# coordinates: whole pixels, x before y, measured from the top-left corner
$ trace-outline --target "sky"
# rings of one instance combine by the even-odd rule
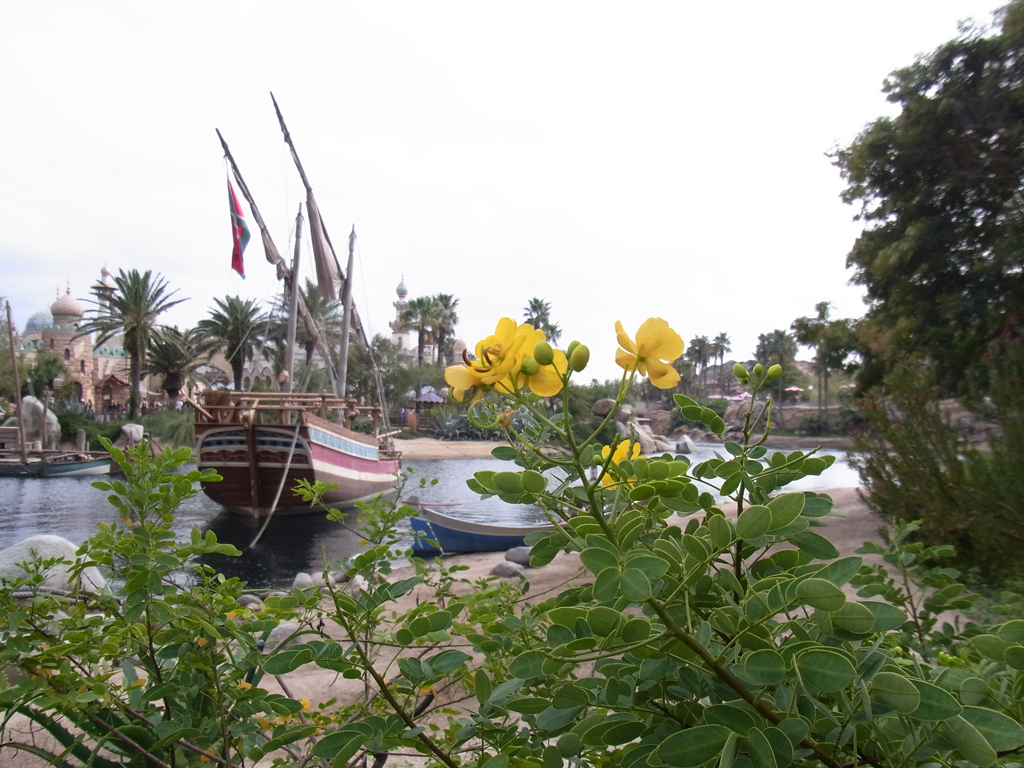
[[[545,299],[563,332],[561,345],[578,338],[593,351],[584,379],[617,377],[614,324],[619,319],[631,335],[648,316],[664,317],[682,337],[730,335],[733,359],[751,358],[759,334],[783,328],[830,300],[834,317],[859,317],[866,309],[845,260],[860,230],[828,152],[849,144],[870,121],[894,111],[880,91],[886,75],[957,35],[960,20],[988,23],[999,0],[888,0],[701,3],[687,2],[332,2],[0,2],[0,218],[0,295],[10,299],[17,329],[66,290],[85,301],[102,268],[158,272],[184,302],[162,316],[165,323],[189,328],[227,294],[271,302],[279,289],[251,216],[245,281],[232,272],[226,168],[214,128],[221,130],[282,254],[292,254],[294,219],[304,192],[279,130],[269,93],[279,102],[333,241],[342,249],[349,229],[357,228],[354,298],[369,332],[389,334],[396,285],[404,278],[410,298],[447,292],[459,299],[456,335],[473,347],[505,315],[520,320],[531,297]],[[305,242],[302,271],[313,274]]]

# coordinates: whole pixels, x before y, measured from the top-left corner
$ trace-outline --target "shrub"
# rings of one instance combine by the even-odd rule
[[[308,765],[314,758],[334,766],[413,752],[448,768],[552,768],[574,766],[769,768],[870,765],[874,768],[1016,764],[1024,741],[1024,634],[1019,621],[960,634],[937,626],[939,612],[971,604],[951,572],[924,567],[949,551],[909,541],[910,526],[898,527],[890,547],[874,549],[886,566],[868,568],[858,555],[842,557],[819,530],[833,503],[826,495],[785,490],[794,480],[826,471],[832,458],[770,451],[752,437],[771,419],[771,399],[745,420],[741,440],[724,442],[723,454],[693,466],[684,456],[640,457],[628,441],[602,446],[591,433],[578,442],[566,407],[551,415],[524,381],[494,401],[475,401],[468,414],[481,428],[505,428],[517,444],[494,451],[507,469],[478,472],[468,483],[476,492],[542,508],[554,527],[530,535],[532,565],[543,566],[563,551],[575,554],[586,574],[582,583],[526,603],[528,584],[486,580],[468,584],[442,562],[401,578],[392,574],[398,518],[410,512],[381,502],[360,507],[366,549],[350,563],[349,575],[365,574],[365,586],[349,593],[328,584],[325,601],[314,588],[268,599],[258,610],[236,607],[240,586],[189,560],[205,552],[235,553],[209,533],[178,543],[168,535],[174,507],[213,472],[172,473],[189,456],[186,449],[149,459],[147,447],[114,453],[128,480],[96,484],[111,494],[118,521],[104,527],[79,553],[116,573],[111,594],[48,592],[40,588],[45,562],[0,591],[5,614],[0,659],[23,675],[0,693],[0,708],[24,714],[56,736],[64,753],[3,739],[61,765],[67,756],[92,765],[250,765],[276,750],[277,765]],[[375,693],[315,709],[288,694],[288,675],[309,665],[365,683]],[[651,356],[676,346],[671,329],[656,325],[620,357],[627,369],[616,400],[621,402],[635,376],[637,347]],[[681,413],[721,436],[726,426],[716,413],[678,394]],[[297,620],[296,643],[261,652],[260,642],[285,617]],[[437,711],[447,722],[424,722],[420,716],[443,691],[473,712]],[[937,589],[922,602],[906,591],[915,574]],[[519,428],[508,424],[508,412],[522,407],[532,417]],[[569,446],[569,453],[550,456],[543,449],[551,437]],[[711,490],[734,500],[737,516],[726,516]],[[315,504],[327,486],[305,484],[300,493]],[[262,686],[266,675],[276,676],[281,694]],[[567,400],[568,371],[557,377]],[[755,394],[766,382],[760,376],[749,383]],[[396,600],[421,589],[399,609]]]

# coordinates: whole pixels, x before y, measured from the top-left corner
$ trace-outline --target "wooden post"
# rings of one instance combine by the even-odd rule
[[[300,201],[296,224],[295,244],[291,276],[291,294],[289,298],[289,311],[286,346],[285,367],[287,378],[282,387],[282,392],[291,393],[293,389],[294,361],[294,353],[298,307],[298,300],[300,289],[298,280],[300,260],[300,251],[303,221],[302,205]]]
[[[18,421],[19,441],[21,447],[22,463],[28,465],[28,457],[22,405],[21,396],[21,391],[16,350],[14,342],[12,314],[9,300],[6,307],[8,327],[9,339],[11,350],[15,389],[15,399],[16,413]]]

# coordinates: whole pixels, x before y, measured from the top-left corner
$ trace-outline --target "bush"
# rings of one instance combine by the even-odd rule
[[[964,443],[956,429],[944,420],[938,404],[938,390],[926,366],[909,363],[897,367],[884,381],[888,392],[875,388],[860,405],[871,429],[857,437],[849,459],[869,492],[867,505],[887,522],[922,520],[918,536],[928,544],[950,543],[956,547],[955,566],[992,586],[1024,574],[1018,555],[1024,539],[1024,480],[1019,469],[1024,461],[1024,379],[1013,374],[1024,357],[1017,346],[1003,343],[988,357],[993,367],[993,398],[986,415],[999,423],[1001,433],[991,439],[991,451],[980,451]]]
[[[167,443],[175,447],[191,447],[195,445],[195,413],[189,406],[184,408],[153,411],[141,420],[148,432],[162,442]]]
[[[64,765],[69,757],[90,765],[251,765],[274,752],[275,765],[347,764],[413,752],[448,768],[594,768],[598,766],[758,768],[870,765],[874,768],[1017,765],[1024,740],[1024,634],[1018,621],[960,634],[937,624],[940,611],[970,607],[971,601],[949,571],[925,566],[950,552],[909,541],[913,526],[898,526],[890,547],[870,547],[885,566],[867,567],[859,556],[842,556],[816,529],[833,510],[827,495],[785,491],[792,481],[827,470],[832,457],[773,452],[752,438],[765,424],[746,423],[741,439],[724,443],[723,455],[692,466],[685,456],[639,457],[628,442],[576,441],[568,410],[549,414],[525,384],[495,401],[474,403],[468,414],[479,427],[509,429],[518,442],[495,451],[506,471],[480,471],[468,483],[476,492],[542,508],[554,526],[528,536],[533,566],[544,566],[561,553],[572,553],[587,574],[581,583],[527,602],[528,581],[483,580],[470,584],[442,561],[403,577],[392,574],[399,519],[412,511],[379,501],[359,507],[364,549],[346,573],[366,576],[360,589],[295,589],[251,609],[237,606],[241,585],[193,562],[202,553],[238,554],[210,533],[172,542],[173,510],[214,473],[175,473],[190,456],[186,448],[150,459],[147,446],[115,454],[127,481],[95,484],[111,496],[117,516],[82,548],[83,564],[109,568],[116,585],[106,594],[43,589],[43,572],[55,563],[35,561],[26,577],[0,587],[0,660],[20,676],[0,691],[0,709],[22,714],[51,733],[61,746],[53,752],[4,732],[2,742]],[[312,666],[364,684],[346,701],[313,706],[288,694],[291,673]],[[722,435],[722,419],[681,394],[675,398],[685,416]],[[674,332],[660,328],[635,345],[653,355]],[[272,649],[261,645],[287,618],[296,630]],[[915,575],[936,590],[923,601],[906,590]],[[470,712],[434,708],[433,721],[421,717],[442,696]],[[738,515],[726,517],[710,489],[734,500]],[[315,504],[328,487],[305,483],[299,493]],[[571,449],[553,457],[542,450],[552,437]],[[529,413],[520,430],[507,425],[510,410]]]
[[[120,436],[122,422],[103,423],[95,421],[94,416],[71,411],[56,413],[61,431],[61,442],[72,442],[76,439],[77,431],[82,428],[86,434],[87,445],[98,449],[101,437],[113,441]]]

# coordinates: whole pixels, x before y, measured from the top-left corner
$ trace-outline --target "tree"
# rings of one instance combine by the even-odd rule
[[[400,321],[416,329],[418,334],[418,365],[422,368],[424,361],[424,352],[427,339],[431,337],[431,332],[435,330],[440,314],[440,310],[434,297],[420,297],[410,301],[400,316]]]
[[[187,329],[183,332],[173,327],[155,329],[143,373],[163,376],[162,388],[166,391],[170,400],[176,400],[185,386],[190,382],[206,381],[196,370],[208,362],[216,346],[215,342],[198,329]]]
[[[702,392],[706,393],[706,368],[712,354],[712,350],[711,343],[707,336],[697,336],[690,341],[685,352],[686,358],[694,363],[700,375]]]
[[[815,348],[815,370],[817,378],[818,394],[818,408],[820,417],[823,405],[823,391],[824,393],[824,404],[827,408],[828,372],[823,359],[820,348],[828,325],[831,303],[826,301],[815,304],[816,318],[806,317],[797,318],[791,325],[791,329],[797,342],[801,345]]]
[[[531,298],[524,310],[524,321],[536,329],[544,332],[547,339],[551,344],[556,344],[561,334],[561,329],[559,325],[551,321],[551,307],[549,303],[539,298]]]
[[[101,287],[94,288],[95,303],[99,306],[94,310],[95,316],[81,325],[74,338],[95,333],[94,345],[98,345],[120,333],[123,337],[122,345],[130,358],[130,377],[131,393],[129,403],[129,415],[134,417],[141,397],[141,385],[142,367],[159,315],[186,299],[170,299],[177,291],[167,291],[168,286],[163,277],[148,270],[143,273],[133,270],[126,272],[122,268],[117,276],[113,277],[114,287],[113,292]]]
[[[724,373],[725,354],[731,352],[731,340],[726,332],[721,332],[712,342],[713,348],[719,361],[719,391],[723,394],[726,379]]]
[[[252,299],[242,300],[238,297],[227,296],[224,300],[213,299],[218,308],[210,310],[209,316],[198,323],[197,329],[213,341],[215,349],[224,351],[226,359],[231,366],[234,379],[235,391],[242,391],[242,372],[246,360],[252,359],[260,339],[259,327],[265,320],[258,302]]]
[[[785,367],[786,362],[793,360],[797,351],[797,342],[791,334],[784,330],[777,329],[769,334],[763,334],[759,335],[755,356],[756,360],[766,367],[775,364]],[[783,377],[778,378],[778,395],[776,405],[781,408],[783,397]]]
[[[438,312],[436,326],[436,350],[438,365],[442,367],[453,362],[449,357],[448,342],[458,321],[458,316],[455,311],[459,300],[448,294],[438,294],[432,298],[437,306]]]
[[[1001,27],[989,37],[969,26],[963,35],[890,75],[882,89],[901,114],[873,121],[847,148],[836,151],[833,158],[847,186],[841,198],[860,207],[856,218],[866,223],[846,263],[855,269],[854,282],[866,287],[869,309],[859,332],[865,360],[858,380],[861,390],[880,382],[897,361],[909,355],[921,355],[936,368],[943,394],[962,394],[974,381],[985,386],[982,356],[994,338],[1020,330],[1024,288],[1024,0],[1015,0],[1002,11]]]
[[[59,377],[66,377],[69,372],[67,367],[59,355],[53,352],[45,351],[40,351],[36,355],[32,365],[26,368],[22,376],[21,386],[23,394],[42,399],[45,388],[54,391],[54,381]]]

